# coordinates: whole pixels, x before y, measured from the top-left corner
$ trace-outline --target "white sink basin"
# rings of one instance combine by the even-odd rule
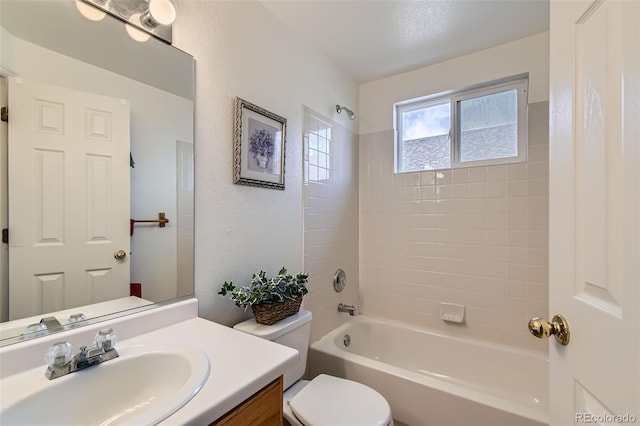
[[[151,425],[159,423],[186,404],[203,386],[209,375],[210,368],[207,356],[196,348],[177,348],[161,345],[141,345],[125,347],[116,346],[120,357],[50,381],[43,375],[47,367],[43,366],[3,379],[0,388],[1,402],[0,421],[1,426],[22,425]]]

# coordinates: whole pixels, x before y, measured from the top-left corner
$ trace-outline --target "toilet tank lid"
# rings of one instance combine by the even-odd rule
[[[281,320],[272,325],[258,324],[253,318],[237,324],[232,328],[268,340],[273,340],[292,330],[301,326],[311,321],[312,315],[310,311],[302,310],[297,313]]]

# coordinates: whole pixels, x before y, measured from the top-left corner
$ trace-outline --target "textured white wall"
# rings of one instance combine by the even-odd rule
[[[359,134],[363,135],[393,128],[393,104],[396,102],[456,89],[527,72],[529,73],[529,104],[548,100],[549,75],[549,33],[545,32],[496,47],[487,49],[437,64],[364,84],[360,86],[359,108],[360,112],[359,127]]]
[[[357,86],[351,79],[330,63],[322,53],[302,41],[257,2],[222,2],[185,0],[177,2],[178,17],[174,27],[174,45],[192,54],[196,58],[195,171],[196,193],[195,294],[199,300],[200,316],[229,326],[248,316],[233,305],[231,301],[216,294],[225,279],[238,284],[247,284],[253,273],[262,269],[273,275],[284,265],[292,272],[302,271],[303,265],[302,117],[303,104],[329,117],[334,117],[336,102],[354,106],[357,99]],[[236,95],[287,119],[285,191],[232,184],[233,144],[233,106]]]

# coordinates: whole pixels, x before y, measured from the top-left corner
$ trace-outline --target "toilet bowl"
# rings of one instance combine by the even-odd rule
[[[251,319],[235,325],[234,329],[254,335],[299,350],[300,356],[297,365],[284,373],[283,413],[286,420],[293,426],[394,426],[390,406],[383,396],[370,387],[354,381],[324,374],[320,374],[311,381],[300,380],[305,371],[310,332],[311,312],[303,310],[270,326],[259,324]]]
[[[314,426],[318,425],[347,426],[393,426],[391,411],[387,402],[378,392],[362,384],[349,380],[322,374],[310,381],[300,380],[285,391],[283,405],[285,417],[292,426]]]

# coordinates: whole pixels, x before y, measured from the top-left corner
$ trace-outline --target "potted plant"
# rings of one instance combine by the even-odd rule
[[[308,293],[307,288],[309,273],[299,273],[294,276],[287,273],[287,269],[283,267],[275,278],[268,278],[264,271],[254,274],[249,286],[237,287],[231,282],[224,282],[218,294],[225,296],[229,294],[235,305],[245,310],[250,306],[258,323],[270,325],[286,317],[298,312],[304,295]]]

